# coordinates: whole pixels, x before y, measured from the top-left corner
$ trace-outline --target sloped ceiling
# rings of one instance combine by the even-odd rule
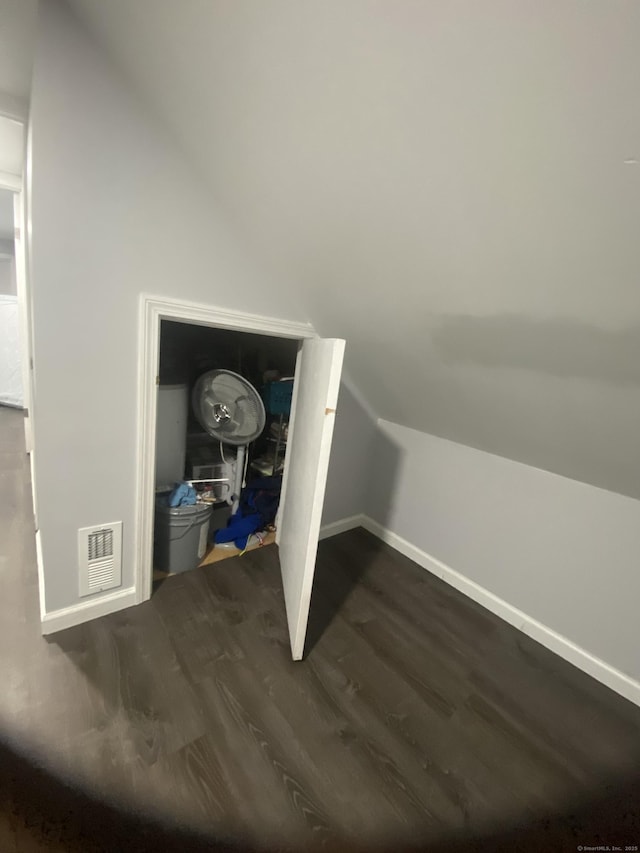
[[[169,130],[249,245],[275,275],[298,284],[311,320],[322,334],[346,337],[349,373],[375,412],[383,418],[640,498],[640,253],[637,233],[640,220],[640,4],[630,0],[586,3],[582,0],[387,0],[69,0],[75,10]]]

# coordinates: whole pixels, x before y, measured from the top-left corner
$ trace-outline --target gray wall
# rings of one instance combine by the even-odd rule
[[[325,504],[321,524],[327,524],[360,514],[364,511],[373,446],[376,429],[375,420],[364,406],[348,380],[342,383],[338,401],[331,458],[329,468]]]
[[[5,259],[0,257],[0,295],[16,295],[17,291],[16,271],[15,264],[15,257]],[[0,239],[0,253],[2,250],[2,242]]]
[[[640,501],[616,494],[382,420],[378,426],[374,446],[375,461],[367,495],[367,513],[377,522],[523,612],[634,679],[640,679],[637,606],[640,599]]]
[[[640,71],[640,3],[629,0],[388,0],[234,0],[72,0],[186,151],[254,248],[259,249],[282,282],[294,282],[317,329],[348,339],[351,376],[374,410],[385,419],[640,498],[640,374],[640,255],[636,228],[640,218],[640,111],[637,106]]]
[[[13,234],[13,215],[14,193],[5,189],[0,189],[0,255],[12,257],[0,257],[0,295],[15,295],[17,291],[15,260],[15,252]]]
[[[0,403],[17,407],[24,407],[24,396],[22,384],[21,351],[19,329],[19,317],[17,297],[0,294]]]
[[[121,519],[124,523],[123,588],[132,585],[135,503],[138,297],[143,291],[306,322],[307,316],[293,287],[276,286],[260,264],[248,256],[216,208],[214,197],[173,146],[165,132],[146,113],[62,4],[54,0],[41,4],[31,111],[33,141],[32,240],[32,278],[36,399],[34,412],[36,483],[48,612],[77,602],[76,528]],[[358,472],[349,467],[350,452],[338,451],[344,464],[345,490],[336,483],[335,467],[329,489],[328,516],[361,511]],[[348,398],[338,421],[336,442],[353,441],[348,419],[355,411]],[[330,508],[333,499],[341,504],[335,512]]]
[[[2,3],[0,35],[0,110],[6,115],[13,115],[21,120],[26,114],[25,108],[28,101],[30,87],[34,45],[35,25],[39,0],[10,0]],[[0,161],[3,156],[0,149]]]

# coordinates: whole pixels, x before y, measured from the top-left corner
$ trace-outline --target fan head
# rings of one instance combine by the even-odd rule
[[[256,389],[240,375],[228,370],[211,370],[199,377],[195,385],[192,396],[192,403],[195,416],[205,431],[214,438],[226,444],[238,446],[247,444],[256,439],[263,431],[266,419],[264,405]]]

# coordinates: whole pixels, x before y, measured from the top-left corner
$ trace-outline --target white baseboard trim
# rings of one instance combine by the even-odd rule
[[[365,516],[362,514],[358,514],[322,526],[320,529],[319,538],[321,540],[347,531],[364,525]]]
[[[47,635],[123,609],[137,603],[136,592],[134,587],[122,589],[102,597],[80,602],[69,607],[49,612],[44,612],[41,618],[42,634]]]
[[[39,606],[41,622],[43,622],[46,613],[45,594],[44,567],[43,569],[42,547],[41,534],[40,529],[35,530],[36,560],[38,581],[39,597]]]
[[[36,536],[38,551],[38,557],[40,588],[42,635],[48,635],[69,628],[139,603],[135,587],[119,590],[101,597],[82,601],[63,609],[47,612],[45,606],[45,596],[41,560],[40,535],[38,530]],[[364,515],[355,515],[326,525],[321,528],[319,538],[323,539],[363,525]]]
[[[362,516],[360,523],[364,528],[401,553],[527,635],[589,675],[637,705],[640,705],[640,682],[613,667],[482,587],[367,516]]]
[[[419,565],[564,659],[640,707],[640,682],[613,667],[574,643],[448,566],[364,514],[359,514],[322,526],[318,538],[324,539],[361,526],[380,539]],[[68,628],[138,603],[135,588],[131,587],[99,598],[81,602],[66,608],[50,612],[44,612],[44,589],[40,589],[42,633],[46,635]]]

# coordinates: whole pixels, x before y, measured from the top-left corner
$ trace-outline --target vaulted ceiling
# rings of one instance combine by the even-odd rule
[[[586,3],[582,0],[305,0],[68,0],[185,153],[243,238],[272,274],[299,287],[311,321],[321,333],[348,339],[348,372],[380,417],[640,498],[640,254],[637,233],[640,216],[640,4],[629,0]]]

